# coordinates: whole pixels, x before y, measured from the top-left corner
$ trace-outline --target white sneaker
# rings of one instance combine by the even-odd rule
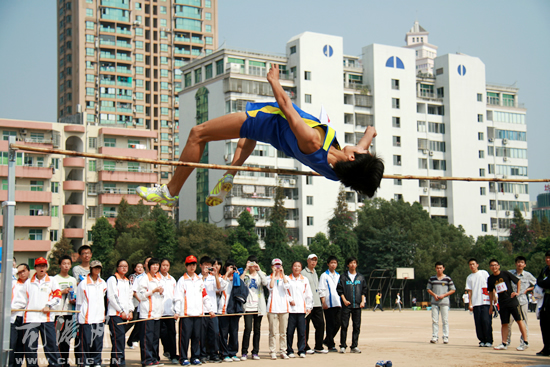
[[[242,355],[240,359],[242,360],[240,361],[246,361],[247,359],[247,355],[245,354],[243,355]]]
[[[523,340],[518,347],[517,346],[516,350],[521,351],[523,351],[529,347],[529,345],[524,343]]]
[[[257,354],[253,354],[252,357],[253,360],[260,360],[260,358]]]
[[[443,342],[444,344],[448,344],[449,342],[449,341],[447,337],[443,337]]]
[[[493,346],[492,343],[485,343],[484,347],[492,347]]]
[[[314,350],[310,349],[306,351],[306,354],[313,354],[316,352]]]
[[[341,347],[339,351],[339,352],[343,354],[346,353],[346,348],[342,347]]]
[[[301,358],[305,358],[306,356],[306,354],[304,353],[300,353],[299,356]]]
[[[499,345],[494,347],[493,349],[496,350],[505,350],[507,349],[507,345],[503,343],[502,343]]]
[[[351,353],[361,353],[361,350],[356,347],[351,349]]]
[[[282,352],[281,351],[280,355],[282,359],[289,359],[289,357],[286,353]]]
[[[276,360],[277,358],[277,357],[276,353],[271,353],[271,355],[270,355],[272,360]]]
[[[236,356],[232,356],[234,357],[231,357],[234,362],[239,362],[242,360],[238,357]]]
[[[314,350],[313,352],[317,354],[326,354],[330,351],[323,349],[319,350]]]
[[[133,342],[133,347],[135,348],[139,347],[139,342]]]
[[[287,355],[289,356],[287,357],[291,358],[295,358],[297,356],[293,353],[291,353]]]
[[[438,342],[438,339],[436,338],[432,338],[430,341],[430,343],[434,344]]]

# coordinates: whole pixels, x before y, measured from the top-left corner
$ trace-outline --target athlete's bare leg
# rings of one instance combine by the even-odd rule
[[[245,138],[241,138],[238,142],[231,165],[234,166],[242,166],[246,160],[252,153],[255,147],[257,142],[253,140]],[[224,174],[230,174],[235,176],[237,172],[236,170],[228,170]]]
[[[204,151],[206,143],[213,141],[232,139],[240,137],[240,129],[247,117],[246,112],[240,112],[215,118],[192,128],[185,146],[180,156],[180,161],[187,162],[199,162]],[[182,187],[195,168],[192,167],[177,166],[173,177],[167,185],[170,195],[174,196],[178,195]]]

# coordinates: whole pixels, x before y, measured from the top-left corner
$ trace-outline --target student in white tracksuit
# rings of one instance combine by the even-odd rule
[[[289,299],[290,309],[287,331],[287,351],[290,358],[295,358],[294,352],[292,348],[294,333],[297,329],[298,341],[298,354],[301,358],[305,358],[306,354],[306,344],[305,340],[306,324],[306,317],[311,311],[313,307],[313,296],[309,280],[301,274],[302,269],[302,265],[299,261],[295,261],[292,266],[292,273],[289,277],[291,299]]]
[[[337,352],[335,345],[334,338],[340,329],[341,321],[341,300],[336,289],[340,276],[336,269],[338,265],[338,259],[334,256],[330,256],[327,260],[328,270],[321,275],[319,282],[319,289],[321,301],[325,316],[326,331],[326,335],[324,343],[328,348],[329,352]]]
[[[133,300],[133,293],[129,280],[125,275],[128,271],[128,262],[123,259],[119,259],[116,265],[116,273],[107,279],[107,288],[108,308],[107,313],[112,345],[110,366],[125,366],[125,325],[119,325],[119,323],[132,320],[134,307]]]
[[[139,323],[141,327],[140,340],[141,364],[144,366],[159,363],[158,357],[159,355],[160,319],[163,311],[163,286],[162,277],[159,272],[160,262],[158,258],[151,258],[148,264],[149,272],[139,278],[136,295],[140,301],[140,319],[151,319]]]
[[[23,341],[24,332],[20,329],[23,323],[23,311],[19,311],[17,312],[12,312],[10,319],[10,342],[9,363],[9,367],[19,367],[22,365],[25,354],[24,350]],[[17,273],[16,271],[17,280],[12,281],[12,298],[11,309],[17,309],[17,304],[23,305],[26,294],[26,288],[25,284],[28,279],[30,271],[28,264],[21,264],[16,267]]]
[[[278,323],[279,345],[279,351],[282,359],[288,359],[287,350],[287,330],[290,307],[290,285],[288,277],[284,273],[281,259],[272,259],[272,273],[268,278],[268,288],[270,293],[268,298],[267,307],[269,326],[269,346],[271,359],[277,359],[276,348],[277,341],[276,328]]]
[[[80,343],[77,347],[81,355],[82,360],[76,364],[87,366],[101,366],[101,355],[103,347],[104,326],[105,318],[105,306],[104,299],[107,288],[106,282],[100,276],[102,268],[101,262],[95,260],[90,262],[90,273],[78,284],[76,303],[79,310],[81,311],[78,316],[79,328],[79,335]]]
[[[162,277],[162,282],[164,290],[163,295],[163,310],[162,315],[163,317],[174,316],[174,307],[173,303],[175,295],[176,279],[169,274],[171,263],[168,259],[162,259],[160,266],[160,273]],[[172,363],[177,364],[178,362],[176,338],[175,319],[171,318],[169,319],[160,319],[160,329],[161,341],[163,346],[164,354]]]
[[[177,282],[174,305],[176,319],[182,318],[179,323],[180,347],[180,363],[183,365],[189,365],[188,352],[190,339],[191,341],[191,357],[193,364],[200,364],[200,347],[201,317],[206,311],[211,317],[215,317],[215,313],[212,310],[212,304],[204,286],[203,280],[196,275],[197,260],[195,256],[191,255],[186,258],[185,264],[187,271]]]

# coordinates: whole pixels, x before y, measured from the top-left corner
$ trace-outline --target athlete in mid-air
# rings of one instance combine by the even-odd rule
[[[267,79],[273,90],[277,103],[247,103],[246,112],[239,112],[215,118],[192,128],[185,146],[180,157],[181,162],[199,162],[207,142],[240,138],[231,165],[241,166],[253,151],[257,141],[268,143],[277,149],[294,158],[330,180],[337,181],[371,198],[380,185],[384,170],[383,161],[374,154],[370,154],[368,149],[377,133],[374,127],[369,126],[357,145],[340,148],[336,138],[335,130],[292,104],[290,99],[279,82],[279,65],[273,64],[268,72]],[[193,167],[178,166],[173,177],[168,184],[151,188],[137,187],[137,193],[146,200],[172,206],[177,201],[180,190],[194,169]],[[218,182],[206,200],[207,205],[212,206],[220,204],[231,189],[236,170],[228,170]]]

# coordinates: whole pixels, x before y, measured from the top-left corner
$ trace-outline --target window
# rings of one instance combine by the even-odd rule
[[[482,227],[482,232],[487,232],[487,224],[483,224],[481,225]]]
[[[296,46],[291,46],[290,49],[290,54],[292,54],[296,53]]]
[[[393,155],[393,165],[396,166],[400,166],[402,165],[401,160],[401,155]]]
[[[304,74],[305,74],[304,76],[305,80],[311,80],[311,72],[309,71],[305,71]]]
[[[313,183],[313,176],[306,176],[306,185],[312,185]]]
[[[485,205],[481,205],[481,212],[482,214],[487,213],[487,206]]]
[[[86,55],[89,56],[94,56],[95,54],[95,49],[93,48],[86,48]]]
[[[128,162],[128,172],[139,172],[140,170],[140,166],[139,162]]]
[[[91,9],[87,8],[86,11],[86,16],[89,17],[93,17],[93,9]]]
[[[135,41],[135,48],[138,49],[143,49],[143,41]]]
[[[167,8],[164,6],[160,6],[160,14],[167,14]]]
[[[58,241],[58,230],[50,230],[50,241]]]
[[[313,217],[309,217],[308,215],[307,220],[307,226],[313,226],[314,224],[314,219]]]
[[[160,47],[160,51],[163,52],[168,52],[168,45],[166,44],[161,44]]]
[[[394,185],[401,186],[402,186],[402,179],[394,179],[393,181]]]
[[[169,115],[169,109],[166,107],[161,107],[161,115]]]
[[[195,79],[195,84],[198,83],[200,83],[202,80],[202,70],[201,68],[194,70],[194,77],[195,75],[194,81]]]
[[[485,169],[481,168],[480,167],[479,172],[480,177],[485,177]]]
[[[216,61],[216,75],[224,74],[222,73],[224,72],[223,65],[223,59],[221,60]]]
[[[439,87],[441,88],[437,88],[437,98],[444,98],[444,87]]]
[[[443,68],[439,68],[437,69],[436,70],[436,75],[440,75],[444,73],[444,69]]]
[[[427,159],[423,158],[419,158],[418,161],[418,168],[421,169],[427,169],[428,165],[427,163]]]
[[[309,205],[313,205],[313,196],[306,196],[306,204]]]
[[[84,22],[86,23],[86,29],[90,29],[93,30],[94,28],[94,22],[88,21]]]
[[[395,79],[392,79],[391,81],[391,85],[392,89],[397,90],[401,89],[399,87],[399,80]]]
[[[89,140],[89,148],[95,149],[96,147],[97,149],[97,138],[95,137],[91,137],[87,140]]]
[[[483,150],[479,150],[479,158],[484,158],[485,156],[484,152]]]
[[[44,191],[44,181],[34,181],[34,180],[30,182],[31,190],[32,191],[40,191],[40,192]],[[53,193],[53,190],[52,191]]]
[[[480,187],[480,194],[481,196],[485,196],[486,194],[486,187]]]
[[[4,141],[8,141],[10,136],[14,136],[15,137],[17,136],[17,132],[15,131],[3,131],[3,139]]]
[[[42,240],[42,229],[29,229],[29,240]]]
[[[398,128],[400,128],[400,117],[392,117],[392,126]]]
[[[482,102],[483,101],[483,97],[481,93],[477,93],[477,100],[478,102]]]
[[[477,121],[479,122],[483,122],[483,114],[478,114],[477,117]]]
[[[484,139],[484,133],[482,132],[478,132],[478,139],[479,141],[483,141]]]
[[[161,82],[160,85],[160,89],[163,90],[168,90],[169,88],[169,83],[167,82]]]
[[[44,205],[40,205],[32,204],[30,205],[29,216],[40,216],[44,215],[43,206]]]
[[[213,65],[211,64],[205,66],[205,79],[209,79],[213,77]]]
[[[143,67],[139,67],[139,66],[135,68],[136,72],[136,74],[143,75],[144,73],[144,69]]]
[[[104,146],[107,147],[116,147],[116,138],[104,138]]]
[[[116,163],[115,161],[104,160],[103,165],[103,170],[106,171],[115,171]]]
[[[401,108],[400,107],[400,102],[398,98],[392,98],[392,108],[397,109]]]
[[[420,132],[426,132],[426,122],[424,121],[417,121],[417,131]]]
[[[210,25],[205,25],[205,29],[206,33],[212,33],[212,26]]]
[[[401,145],[401,137],[399,136],[393,136],[393,146],[400,147]]]
[[[394,194],[394,199],[395,201],[399,201],[403,200],[403,195],[401,194]]]
[[[97,207],[95,206],[89,206],[88,209],[88,218],[96,218],[97,216]]]
[[[88,165],[88,170],[91,172],[95,172],[96,170],[96,160],[89,160]]]
[[[446,170],[446,160],[441,160],[431,159],[430,162],[430,168],[436,170]]]
[[[87,185],[87,189],[88,195],[97,195],[97,183],[88,183]]]
[[[212,20],[212,13],[208,12],[205,12],[205,20]]]
[[[310,94],[305,94],[305,103],[312,103],[312,95]]]
[[[135,4],[135,9],[137,10],[141,10],[142,8],[141,3],[137,2]]]

